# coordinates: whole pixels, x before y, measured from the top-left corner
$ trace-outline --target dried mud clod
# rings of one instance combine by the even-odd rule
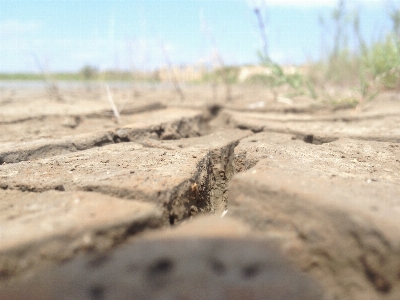
[[[202,131],[205,121],[201,113],[192,113],[193,117],[178,117],[174,120],[156,125],[142,126],[127,125],[123,127],[110,130],[97,131],[93,133],[84,133],[66,137],[25,143],[13,145],[4,148],[0,150],[0,165],[6,163],[14,163],[65,154],[84,150],[111,144],[125,142],[133,142],[142,141],[147,139],[174,140],[184,138],[194,137],[202,135]],[[177,112],[170,112],[172,114]],[[169,112],[163,112],[168,114]]]
[[[306,300],[321,299],[321,289],[317,284],[285,261],[270,244],[252,239],[220,239],[205,238],[201,239],[187,239],[138,241],[134,244],[122,247],[109,254],[86,258],[81,257],[54,270],[42,274],[24,285],[24,289],[7,291],[0,294],[0,299],[22,299],[28,295],[32,299],[53,299],[67,296],[76,299],[162,299],[167,295],[174,299],[245,299],[293,299]],[[50,281],[51,285],[44,286]]]

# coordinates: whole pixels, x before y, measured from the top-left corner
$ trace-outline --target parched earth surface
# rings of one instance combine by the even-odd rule
[[[207,86],[184,86],[184,102],[167,86],[111,87],[113,98],[120,113],[119,119],[114,115],[103,88],[91,86],[60,89],[61,99],[53,99],[41,88],[1,87],[0,95],[0,299],[330,299],[400,299],[400,95],[386,92],[354,109],[350,106],[326,104],[304,97],[274,99],[272,92],[260,86],[233,86],[231,101],[225,101],[223,91]]]

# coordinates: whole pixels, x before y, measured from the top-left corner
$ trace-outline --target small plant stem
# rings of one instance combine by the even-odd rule
[[[134,62],[132,53],[135,53],[133,46],[131,42],[129,42],[128,45],[128,55],[130,59],[131,73],[132,80],[132,84],[133,100],[135,100],[136,96],[140,94],[139,93],[136,83],[136,81],[140,79],[140,77],[139,73],[136,73],[136,67]],[[121,113],[123,106],[120,110]],[[125,105],[126,101],[124,104]]]
[[[35,53],[32,53],[32,55],[38,68],[41,73],[43,77],[44,82],[46,86],[46,88],[51,98],[52,97],[58,101],[63,102],[64,100],[60,93],[59,89],[57,85],[54,81],[52,81],[49,74],[45,69],[41,63],[40,59],[38,57]]]
[[[265,59],[269,58],[268,49],[268,42],[266,32],[266,28],[261,12],[260,7],[255,4],[252,0],[254,8],[253,10],[255,14],[257,19],[261,37],[263,45],[263,51],[264,59]]]
[[[213,47],[214,51],[215,57],[219,65],[220,65],[222,78],[225,86],[226,94],[226,101],[228,102],[232,100],[231,93],[231,89],[227,72],[228,71],[226,67],[225,66],[224,61],[218,49],[215,37],[213,35],[210,30],[206,21],[203,16],[202,21],[204,30]]]
[[[341,43],[343,39],[343,32],[345,24],[343,22],[346,13],[345,4],[343,0],[339,0],[337,8],[333,10],[332,15],[333,20],[335,24],[334,43],[332,57],[335,60],[337,60],[341,49]]]
[[[212,87],[213,101],[216,102],[218,97],[218,93],[217,88],[218,90],[217,82],[215,81],[213,81],[211,87]]]
[[[120,115],[114,101],[108,84],[105,84],[106,94],[107,94],[107,98],[112,109],[114,115],[118,123],[120,123]]]
[[[185,101],[185,97],[183,93],[179,83],[176,75],[173,69],[173,67],[170,59],[164,44],[160,41],[159,42],[160,46],[164,56],[164,58],[166,62],[168,71],[172,82],[174,86],[175,90],[179,97],[181,101]]]
[[[227,74],[227,70],[225,66],[222,58],[217,48],[215,48],[215,51],[216,57],[221,67],[222,74],[226,92],[226,101],[228,101],[232,100],[231,93],[231,89],[229,81]]]

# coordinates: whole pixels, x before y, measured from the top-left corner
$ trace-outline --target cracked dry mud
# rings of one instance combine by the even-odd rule
[[[105,98],[97,91],[63,90],[65,102],[52,101],[39,90],[0,91],[0,299],[367,299],[400,299],[400,98],[397,94],[384,93],[372,102],[365,103],[358,109],[322,105],[304,97],[294,98],[291,105],[276,102],[266,89],[254,86],[234,86],[232,102],[214,101],[211,88],[203,85],[185,88],[186,101],[179,103],[171,90],[143,88],[134,92],[127,88],[113,89],[117,105],[123,107],[119,124],[114,118]]]

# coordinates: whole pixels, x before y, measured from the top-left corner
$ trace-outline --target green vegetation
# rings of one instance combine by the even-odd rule
[[[89,65],[86,65],[81,69],[80,74],[83,78],[85,80],[92,80],[96,78],[98,74],[98,72],[97,68],[94,67]]]
[[[217,69],[210,72],[208,72],[203,75],[202,82],[213,82],[224,83],[226,77],[227,82],[231,84],[237,83],[240,71],[240,67],[238,66],[225,66],[227,67]]]
[[[44,76],[39,74],[23,73],[13,73],[11,74],[9,73],[5,74],[0,74],[0,80],[44,80]]]
[[[385,88],[392,89],[399,89],[400,79],[400,39],[393,35],[388,35],[385,41],[376,43],[363,55],[361,64],[372,77],[375,80],[382,84]]]
[[[261,65],[265,68],[266,74],[259,75],[259,74],[251,76],[247,81],[254,83],[262,83],[273,89],[276,97],[278,93],[275,89],[282,86],[286,86],[290,88],[290,94],[293,95],[303,94],[307,91],[313,98],[317,97],[314,87],[310,80],[296,70],[295,72],[286,72],[282,66],[272,60],[268,51],[268,41],[266,32],[267,32],[262,12],[262,7],[266,5],[257,5],[253,1],[253,11],[257,19],[260,32],[260,36],[263,43],[262,51],[259,51],[258,56],[259,56]]]
[[[84,81],[82,80],[91,81],[101,80],[110,81],[132,81],[133,79],[137,80],[146,81],[155,81],[151,73],[147,76],[132,74],[131,72],[119,71],[109,71],[97,72],[96,69],[90,69],[84,66],[79,72],[75,73],[52,73],[50,76],[53,81]],[[46,76],[42,74],[26,73],[18,73],[6,74],[2,73],[4,74],[0,74],[0,80],[23,80],[38,81],[42,81],[46,80]]]
[[[254,6],[253,10],[258,21],[263,48],[259,55],[261,64],[268,70],[267,74],[259,74],[251,76],[248,81],[252,83],[261,83],[273,89],[285,85],[292,90],[291,94],[309,94],[314,98],[329,97],[324,90],[327,85],[346,87],[357,91],[359,95],[358,100],[352,97],[341,100],[330,99],[333,105],[345,103],[355,105],[365,100],[371,100],[381,91],[385,89],[393,89],[400,90],[400,9],[392,6],[388,10],[394,29],[383,38],[368,45],[365,41],[360,31],[360,24],[359,11],[348,11],[344,0],[339,0],[336,7],[332,11],[328,18],[320,17],[320,24],[322,29],[327,31],[325,35],[329,36],[328,29],[334,29],[331,38],[331,48],[327,50],[327,55],[317,62],[312,62],[307,67],[309,71],[304,74],[297,72],[286,73],[284,68],[272,60],[268,53],[267,36],[260,6]],[[349,44],[350,36],[355,37],[356,46],[352,48]]]
[[[400,86],[400,9],[395,7],[390,7],[388,11],[394,29],[381,39],[368,45],[360,33],[360,29],[359,11],[348,12],[344,0],[339,0],[337,6],[332,12],[330,20],[325,20],[321,18],[320,22],[323,27],[329,22],[333,24],[335,31],[333,43],[333,47],[326,58],[316,65],[323,68],[321,80],[327,82],[331,82],[337,85],[352,87],[357,90],[360,96],[359,101],[374,99],[379,92],[386,89],[395,89],[399,90]],[[354,50],[349,47],[348,42],[350,32],[356,37],[357,46]]]
[[[321,79],[326,82],[331,82],[338,85],[354,87],[360,92],[360,101],[367,99],[373,99],[382,89],[399,89],[400,85],[400,36],[399,32],[400,24],[400,9],[393,7],[390,8],[389,12],[393,25],[393,30],[386,35],[383,39],[373,42],[371,45],[367,45],[360,32],[360,26],[359,11],[348,12],[344,0],[339,0],[337,6],[332,12],[330,20],[320,19],[320,23],[324,28],[330,22],[335,29],[333,40],[333,46],[327,57],[322,60],[318,65],[322,67],[324,71]],[[350,32],[356,37],[358,46],[352,50],[348,44]]]
[[[270,57],[264,56],[260,54],[260,60],[263,66],[270,70],[270,75],[264,75],[267,84],[271,87],[278,87],[283,85],[287,85],[293,90],[298,92],[303,93],[302,89],[305,87],[309,87],[307,84],[308,82],[306,78],[297,71],[293,73],[289,73],[284,71],[283,67],[276,63],[272,61]]]
[[[394,89],[400,91],[400,7],[388,6],[388,13],[392,23],[392,31],[382,38],[371,43],[367,44],[360,30],[360,16],[358,10],[349,10],[346,6],[346,1],[339,0],[336,6],[327,17],[321,16],[319,22],[325,36],[330,37],[330,43],[323,45],[327,54],[318,61],[310,63],[303,68],[303,73],[295,69],[290,70],[273,61],[269,55],[268,48],[267,29],[263,17],[263,11],[267,6],[267,2],[257,5],[253,1],[253,11],[257,19],[261,40],[263,44],[262,49],[258,53],[260,63],[264,68],[263,72],[256,72],[247,78],[246,82],[252,84],[261,84],[273,90],[276,97],[283,86],[287,96],[302,95],[308,95],[316,99],[329,101],[334,106],[355,106],[365,100],[374,99],[377,94],[383,90]],[[229,83],[237,83],[240,73],[240,67],[225,67],[208,73],[203,76],[203,81],[223,83],[225,75]],[[343,87],[354,92],[352,96],[337,97],[327,92],[329,87]],[[351,46],[349,42],[351,38],[355,39]]]

